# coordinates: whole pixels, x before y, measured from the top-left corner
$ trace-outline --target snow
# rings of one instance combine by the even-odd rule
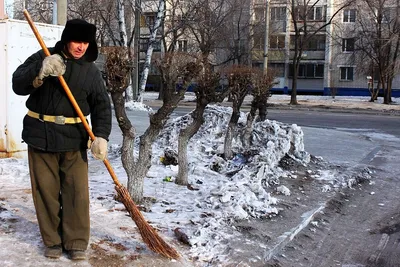
[[[205,266],[211,262],[222,265],[229,262],[226,251],[227,242],[241,234],[232,225],[237,220],[268,218],[276,216],[280,211],[278,205],[283,197],[291,196],[291,189],[284,181],[298,179],[296,172],[283,169],[279,165],[282,158],[288,157],[298,164],[307,168],[311,156],[304,148],[304,135],[301,127],[270,120],[255,123],[253,134],[253,145],[245,150],[242,140],[245,114],[241,114],[238,131],[233,142],[234,159],[227,161],[220,156],[223,150],[225,128],[229,120],[231,108],[217,105],[212,105],[207,108],[205,115],[205,123],[200,130],[191,140],[188,147],[189,179],[192,190],[173,183],[178,171],[177,166],[163,165],[160,160],[166,149],[177,150],[177,139],[179,130],[191,121],[190,115],[171,119],[153,146],[153,154],[152,165],[145,180],[144,193],[146,197],[143,214],[152,226],[156,228],[166,241],[178,249],[185,260],[196,266]],[[6,158],[0,160],[0,260],[1,266],[71,266],[71,262],[65,257],[55,260],[46,259],[43,255],[43,248],[31,196],[27,159]],[[113,255],[111,263],[135,262],[141,266],[165,266],[162,260],[151,261],[158,256],[147,249],[141,240],[135,224],[127,214],[123,205],[115,200],[113,183],[104,166],[90,156],[89,169],[90,191],[91,235],[88,261],[73,264],[79,266],[107,266],[107,255]],[[340,105],[354,108],[385,109],[390,106],[367,102],[369,98],[355,97],[332,97],[299,96],[299,102],[310,106],[333,105]],[[341,187],[351,187],[354,183],[354,178],[343,175],[331,170],[321,170],[314,172],[309,170],[310,177],[321,183],[319,191],[327,193]],[[126,176],[119,157],[120,142],[110,143],[109,159],[121,183],[126,184]],[[190,247],[181,244],[175,239],[173,230],[179,228],[189,236]],[[289,102],[289,96],[274,96],[270,98],[270,103],[282,104]],[[129,103],[127,108],[151,111],[146,105]],[[148,100],[156,99],[157,95],[153,93],[146,93],[144,97]],[[187,94],[184,101],[193,101],[194,95]],[[391,110],[398,110],[396,98],[394,105],[390,105]],[[169,267],[178,262],[167,261]],[[309,220],[304,218],[304,224],[309,224]],[[145,265],[148,261],[153,265]]]

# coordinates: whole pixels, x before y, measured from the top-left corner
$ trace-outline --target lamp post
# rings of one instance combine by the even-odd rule
[[[263,60],[264,58],[263,65],[263,70],[264,74],[267,74],[268,62],[268,55],[269,37],[269,1],[271,0],[266,0],[265,17],[265,38],[264,49]]]
[[[67,20],[67,0],[57,0],[56,8],[57,10],[57,24],[60,25],[65,25]]]
[[[135,26],[134,47],[134,67],[133,84],[133,96],[135,100],[138,100],[139,96],[139,73],[140,51],[139,45],[140,41],[140,26],[141,4],[141,0],[135,0]]]
[[[57,25],[57,0],[53,0],[53,4],[52,17],[52,23],[53,25]]]

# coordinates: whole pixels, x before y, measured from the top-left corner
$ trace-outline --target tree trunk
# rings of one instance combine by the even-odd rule
[[[388,79],[387,83],[388,97],[388,101],[390,105],[392,102],[392,86],[393,80],[389,78]]]
[[[194,111],[193,122],[184,129],[183,128],[180,132],[178,146],[178,163],[179,165],[178,176],[176,180],[176,184],[183,185],[188,185],[188,165],[187,146],[189,141],[198,131],[201,126],[204,122],[204,118],[203,117],[206,105],[198,105],[198,106]]]
[[[297,99],[297,86],[298,76],[299,62],[296,58],[295,60],[293,60],[294,71],[293,75],[292,86],[291,96],[290,105],[296,105],[298,104]]]
[[[143,101],[142,97],[145,90],[146,85],[150,67],[151,63],[151,60],[154,48],[154,44],[156,41],[157,32],[162,20],[164,12],[164,0],[160,0],[156,19],[152,29],[151,30],[148,49],[147,49],[144,67],[141,77],[138,94],[139,95],[139,99],[137,99],[141,102]]]
[[[121,161],[124,169],[127,174],[128,180],[128,189],[132,197],[136,201],[140,201],[142,198],[142,192],[138,191],[140,188],[136,190],[136,186],[141,186],[143,192],[143,189],[143,182],[137,181],[135,180],[138,178],[135,174],[134,165],[134,157],[133,152],[134,150],[135,130],[126,114],[124,104],[125,100],[122,93],[115,90],[111,95],[114,106],[115,114],[116,117],[123,136],[122,149]],[[135,190],[129,190],[134,183]]]
[[[179,166],[177,179],[176,179],[175,183],[179,185],[188,185],[188,164],[187,151],[187,147],[189,140],[189,135],[182,130],[181,130],[178,141],[178,166]]]
[[[372,82],[368,84],[368,87],[371,97],[369,101],[370,102],[375,102],[373,101],[377,100],[378,95],[379,91],[379,87],[375,89],[374,87],[374,83],[372,80]]]
[[[143,199],[144,179],[148,171],[151,166],[152,144],[151,140],[154,133],[146,135],[145,134],[140,137],[139,154],[138,160],[134,166],[133,172],[135,173],[135,179],[128,180],[128,190],[136,203],[142,203]]]
[[[387,85],[383,80],[383,77],[382,79],[382,86],[384,94],[384,102],[382,103],[386,104],[390,104],[389,97],[389,93]]]
[[[236,126],[240,117],[240,108],[242,104],[246,94],[242,92],[240,93],[233,94],[233,98],[232,113],[228,126],[227,131],[225,138],[224,145],[224,155],[225,159],[230,159],[233,157],[232,148],[232,142],[234,133],[236,129]]]
[[[253,124],[258,106],[258,102],[254,99],[253,99],[250,110],[247,116],[246,127],[245,132],[243,138],[243,144],[246,149],[249,148],[251,141],[251,134],[253,130]]]
[[[259,114],[260,121],[265,121],[267,117],[267,101],[268,97],[265,95],[264,94],[258,102],[258,106]]]
[[[228,125],[224,142],[224,157],[226,160],[234,158],[233,157],[232,146],[233,134],[235,130],[235,123],[230,122]]]
[[[150,124],[144,134],[140,137],[139,154],[138,159],[135,165],[133,172],[135,174],[135,178],[128,182],[128,189],[130,193],[138,203],[142,202],[143,198],[143,187],[144,179],[147,173],[151,166],[152,152],[152,145],[159,134],[164,127],[169,117],[175,108],[178,104],[180,99],[180,95],[173,95],[168,102],[164,102],[163,106],[154,114],[150,116]]]

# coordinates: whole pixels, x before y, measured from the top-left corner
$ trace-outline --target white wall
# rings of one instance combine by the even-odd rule
[[[0,157],[26,157],[26,144],[22,143],[21,135],[22,131],[22,122],[27,110],[25,106],[26,97],[16,95],[12,89],[12,76],[17,67],[21,64],[32,54],[41,49],[37,40],[27,22],[23,21],[6,19],[8,20],[0,20],[0,54]],[[64,27],[55,25],[37,23],[36,26],[45,43],[48,47],[52,47],[60,39],[62,31]]]

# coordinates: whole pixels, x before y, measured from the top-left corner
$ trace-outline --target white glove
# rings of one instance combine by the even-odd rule
[[[39,72],[38,79],[43,80],[43,78],[47,77],[48,76],[60,76],[64,74],[66,69],[63,59],[60,55],[56,54],[49,56],[45,57],[45,58],[42,63],[42,66]]]
[[[95,158],[103,161],[106,158],[107,154],[108,147],[107,143],[109,143],[104,138],[100,137],[96,137],[94,141],[91,141],[91,139],[89,139],[88,144],[88,148],[90,148],[92,153]]]

